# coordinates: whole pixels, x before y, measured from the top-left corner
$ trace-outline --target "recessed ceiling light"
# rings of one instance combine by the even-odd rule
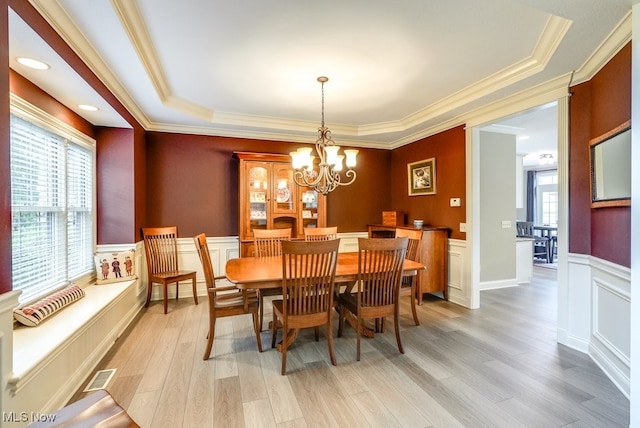
[[[16,60],[21,64],[27,67],[40,70],[46,70],[50,68],[51,67],[47,64],[38,60],[32,58],[22,57],[18,57]]]
[[[100,110],[96,107],[91,105],[82,104],[79,104],[78,107],[83,110],[88,111],[96,111]]]

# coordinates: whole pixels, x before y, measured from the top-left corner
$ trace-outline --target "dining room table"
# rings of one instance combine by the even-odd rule
[[[266,289],[281,288],[283,276],[282,267],[282,256],[273,256],[269,257],[248,257],[236,258],[228,260],[225,267],[225,278],[241,290],[254,289]],[[358,276],[358,252],[342,252],[337,255],[335,282],[338,290],[344,286],[344,292],[350,292],[355,284]],[[403,276],[410,276],[417,275],[418,271],[426,269],[426,266],[413,260],[405,259],[403,266]],[[286,339],[289,344],[293,342],[298,334],[297,330],[288,331]],[[374,332],[369,329],[362,329],[362,334],[368,337],[372,337]],[[355,328],[352,319],[346,319]]]

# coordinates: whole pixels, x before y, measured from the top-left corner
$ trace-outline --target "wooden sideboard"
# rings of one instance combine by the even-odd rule
[[[427,293],[442,292],[444,300],[448,300],[448,241],[450,229],[443,227],[436,227],[424,226],[421,244],[420,255],[420,262],[426,266],[426,270],[418,272],[417,286],[418,302],[422,304],[423,293]],[[368,225],[368,231],[369,237],[395,237],[395,232],[396,228],[410,229],[415,229],[411,226],[387,226],[379,224]]]

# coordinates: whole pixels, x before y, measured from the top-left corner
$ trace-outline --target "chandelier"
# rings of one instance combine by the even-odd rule
[[[318,129],[318,137],[315,144],[316,156],[311,154],[312,148],[306,147],[290,153],[294,170],[294,180],[297,185],[304,187],[310,187],[325,195],[334,190],[339,186],[346,186],[351,184],[355,181],[356,173],[353,169],[356,165],[356,157],[358,150],[352,149],[344,150],[344,155],[339,154],[340,147],[335,144],[331,137],[331,131],[325,126],[324,117],[324,83],[328,81],[327,77],[321,76],[316,79],[321,83],[322,105],[321,125]],[[343,160],[348,169],[345,173],[346,181],[342,181]],[[319,160],[316,166],[315,160],[317,156]]]
[[[554,159],[553,154],[547,153],[540,155],[539,164],[542,165],[550,165],[554,164]]]

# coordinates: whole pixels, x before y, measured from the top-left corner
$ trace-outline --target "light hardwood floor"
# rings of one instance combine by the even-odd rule
[[[203,361],[207,323],[206,301],[195,307],[191,299],[170,302],[168,315],[162,314],[162,302],[153,302],[119,340],[97,369],[116,368],[118,372],[106,388],[142,427],[306,427],[328,426],[351,427],[401,426],[408,427],[627,427],[629,423],[629,402],[586,355],[556,343],[556,283],[554,269],[535,268],[534,280],[528,285],[481,293],[481,309],[469,310],[427,294],[419,309],[420,327],[413,325],[408,297],[402,302],[401,333],[405,354],[398,354],[392,322],[386,323],[388,330],[372,339],[363,339],[361,362],[355,362],[355,335],[353,329],[346,327],[344,337],[334,339],[338,366],[331,366],[324,334],[315,343],[313,330],[303,331],[289,352],[286,377],[280,375],[280,354],[270,347],[270,331],[262,334],[265,352],[258,354],[249,315],[219,320],[211,360]],[[79,392],[73,400],[85,395]]]

